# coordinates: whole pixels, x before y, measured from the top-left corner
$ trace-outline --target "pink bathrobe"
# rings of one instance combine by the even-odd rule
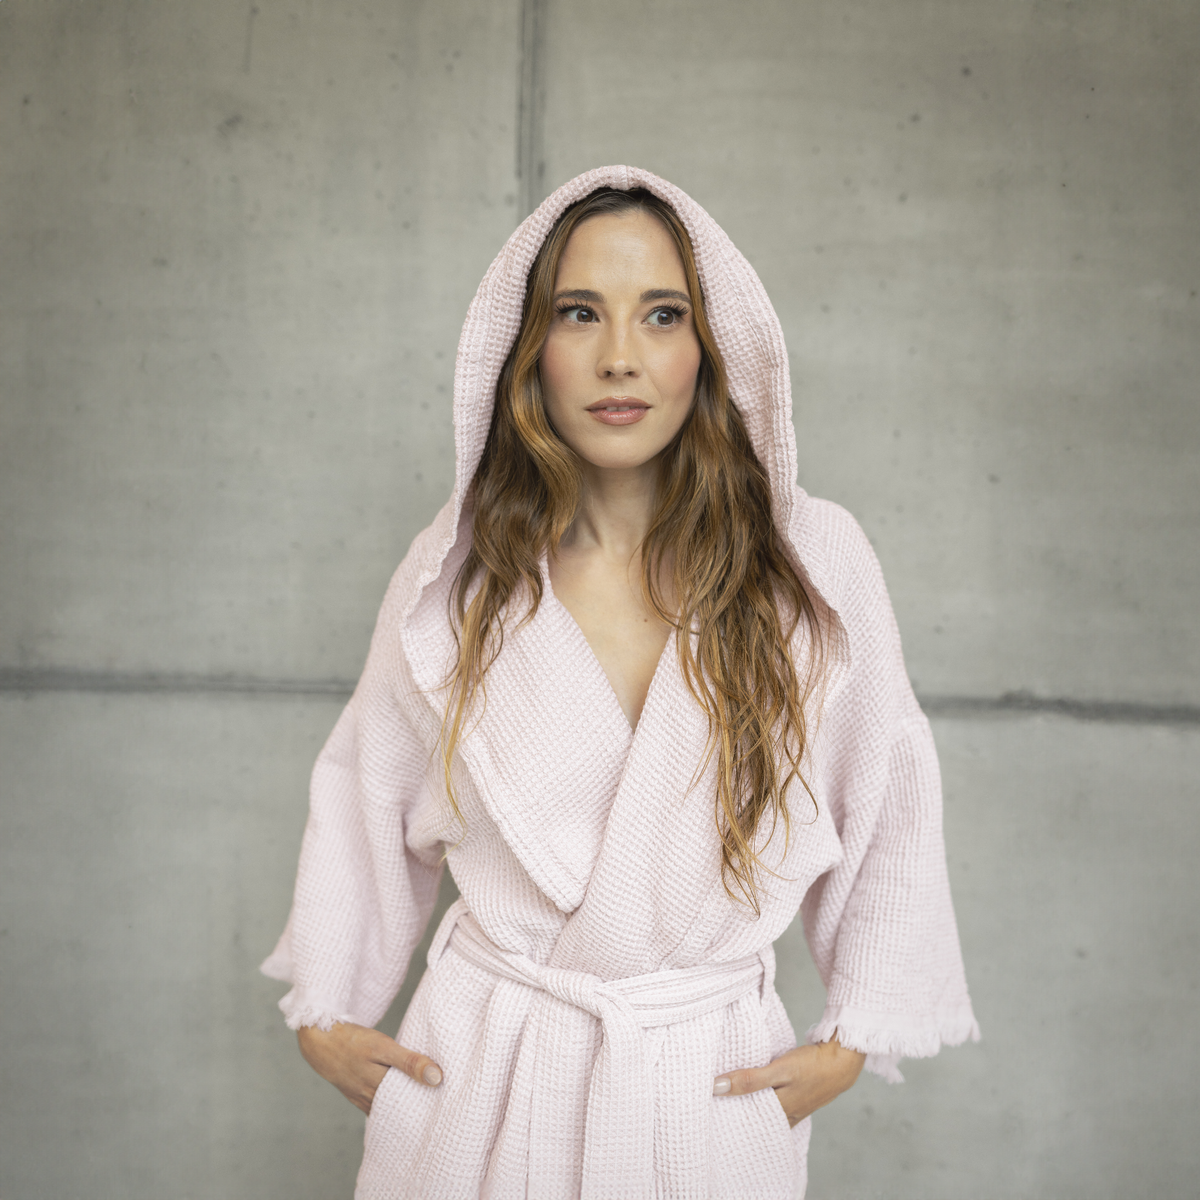
[[[978,1035],[967,992],[944,859],[938,765],[929,727],[910,689],[885,585],[868,540],[847,512],[798,489],[787,356],[779,323],[757,275],[707,213],[679,189],[640,169],[610,166],[583,174],[555,192],[513,234],[483,279],[462,331],[455,376],[456,483],[451,499],[411,547],[388,589],[361,681],[316,764],[292,914],[264,972],[294,985],[281,1004],[290,1027],[348,1021],[374,1026],[395,996],[433,907],[444,857],[463,897],[444,918],[397,1040],[440,1063],[445,1081],[434,1090],[389,1069],[373,1101],[356,1195],[361,1200],[467,1197],[616,1200],[803,1196],[809,1121],[791,1130],[773,1091],[713,1099],[712,1078],[729,1069],[764,1065],[797,1043],[775,988],[773,943],[799,912],[829,999],[809,1041],[831,1038],[869,1054],[868,1067],[895,1080],[900,1056],[925,1056]],[[694,781],[706,745],[707,721],[682,680],[673,640],[662,655],[634,732],[577,624],[549,590],[531,622],[511,628],[487,679],[487,706],[457,752],[456,783],[466,834],[453,821],[439,781],[440,684],[454,655],[446,597],[470,544],[470,485],[487,436],[496,380],[519,327],[526,276],[537,250],[563,209],[601,186],[647,188],[672,204],[691,235],[711,325],[726,364],[732,393],[772,483],[775,521],[819,611],[831,648],[831,670],[808,775],[818,805],[792,788],[793,837],[767,845],[761,916],[730,900],[722,883],[712,767]]]

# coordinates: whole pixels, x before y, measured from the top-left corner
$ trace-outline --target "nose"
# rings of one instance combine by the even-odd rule
[[[621,323],[615,322],[606,329],[607,336],[603,340],[596,366],[597,374],[600,378],[611,379],[634,378],[640,374],[640,364],[634,344],[629,332]]]

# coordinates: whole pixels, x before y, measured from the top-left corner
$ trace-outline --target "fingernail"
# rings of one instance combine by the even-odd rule
[[[713,1091],[713,1095],[724,1095],[730,1093],[732,1086],[732,1080],[728,1077],[721,1077],[714,1080]]]
[[[423,1078],[426,1084],[433,1086],[439,1085],[442,1081],[442,1074],[439,1068],[434,1065],[428,1065],[423,1072]]]

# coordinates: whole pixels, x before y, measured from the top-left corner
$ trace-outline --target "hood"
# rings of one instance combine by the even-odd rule
[[[709,214],[682,190],[648,171],[628,166],[606,166],[583,173],[554,191],[512,234],[487,271],[470,306],[460,338],[456,362],[453,413],[456,448],[455,482],[452,495],[433,523],[413,544],[408,602],[401,604],[401,620],[411,613],[424,588],[436,578],[463,529],[463,508],[489,432],[497,380],[520,327],[528,272],[544,240],[564,210],[600,187],[649,190],[672,206],[690,235],[709,323],[724,360],[732,398],[744,420],[754,448],[769,477],[775,523],[818,611],[824,610],[832,666],[845,667],[846,649],[820,541],[807,536],[800,515],[807,497],[796,485],[797,460],[788,358],[780,322],[755,271]]]

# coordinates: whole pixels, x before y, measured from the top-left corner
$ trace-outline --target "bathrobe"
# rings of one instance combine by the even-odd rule
[[[432,910],[444,864],[462,895],[441,923],[397,1040],[440,1064],[445,1082],[430,1089],[391,1068],[373,1098],[356,1195],[361,1200],[500,1198],[621,1200],[802,1197],[810,1122],[791,1128],[773,1091],[714,1099],[713,1078],[727,1070],[765,1065],[797,1043],[775,988],[773,944],[799,913],[827,993],[825,1012],[806,1035],[866,1052],[868,1069],[898,1080],[897,1061],[979,1036],[967,992],[945,865],[938,765],[930,730],[907,679],[897,629],[875,554],[852,516],[798,488],[788,364],[781,327],[755,272],[705,210],[677,188],[644,170],[619,166],[589,171],[557,190],[516,230],[485,275],[464,322],[455,371],[456,481],[450,500],[412,545],[387,590],[362,677],[315,766],[291,918],[264,971],[293,985],[280,1004],[289,1026],[378,1023],[399,989]],[[683,680],[673,638],[659,660],[639,722],[632,730],[582,632],[550,588],[529,622],[512,621],[451,769],[464,823],[455,821],[446,799],[438,747],[446,673],[456,654],[446,601],[471,541],[472,481],[487,436],[497,377],[519,329],[527,271],[561,212],[599,187],[646,188],[672,204],[690,234],[712,328],[755,450],[771,480],[775,524],[816,608],[829,663],[805,774],[813,794],[790,788],[791,836],[762,834],[761,912],[730,898],[722,879],[707,719]],[[523,615],[528,597],[514,597],[511,612]]]

